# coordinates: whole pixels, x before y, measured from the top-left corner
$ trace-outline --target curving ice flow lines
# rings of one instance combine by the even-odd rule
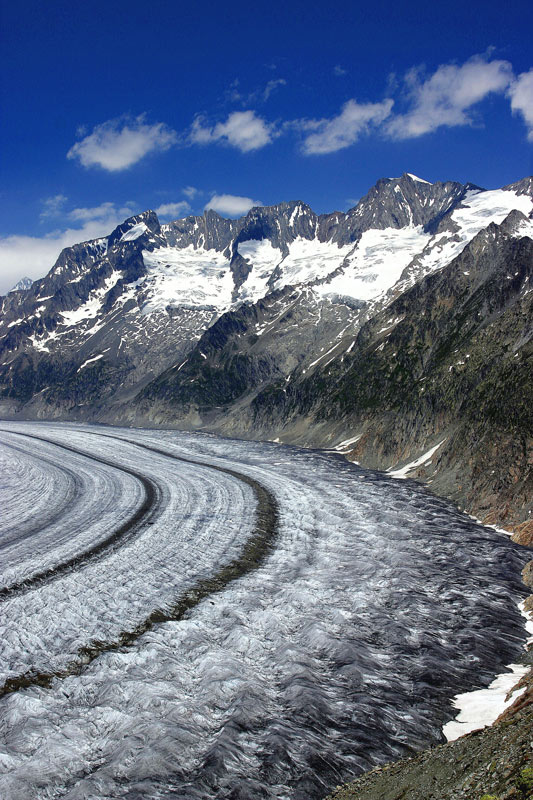
[[[31,670],[6,680],[0,688],[0,696],[31,686],[49,686],[53,679],[80,674],[85,666],[101,654],[131,645],[139,637],[157,624],[183,619],[184,614],[210,595],[223,589],[232,581],[257,568],[262,562],[272,546],[278,527],[278,506],[273,494],[255,479],[236,470],[172,454],[158,448],[130,442],[126,439],[105,436],[178,462],[192,465],[228,475],[250,487],[255,498],[255,523],[251,534],[243,544],[238,555],[208,577],[198,580],[172,604],[162,608],[156,608],[129,630],[121,630],[117,636],[106,641],[94,640],[79,648],[74,659],[65,666],[53,671]],[[64,575],[83,568],[97,559],[102,559],[141,534],[146,525],[150,525],[158,515],[161,493],[160,487],[153,480],[138,472],[101,457],[44,437],[16,432],[17,435],[41,441],[114,468],[134,477],[142,483],[145,491],[144,501],[131,517],[104,540],[58,565],[36,574],[25,580],[0,590],[0,598],[4,600],[50,583]]]
[[[0,606],[0,683],[11,679],[10,689],[31,685],[30,691],[12,691],[0,700],[0,796],[27,800],[185,797],[189,800],[215,800],[226,797],[266,800],[317,800],[361,772],[440,739],[442,723],[454,716],[450,698],[475,686],[486,685],[521,653],[525,634],[516,602],[524,595],[519,580],[521,566],[530,556],[507,538],[478,525],[423,488],[357,467],[328,454],[272,444],[223,439],[203,433],[5,421],[2,428],[41,435],[134,468],[161,487],[161,516],[128,543]],[[78,471],[85,487],[74,537],[48,558],[63,561],[107,535],[98,506],[108,507],[110,526],[117,527],[142,501],[138,481],[86,458],[27,439],[25,445]],[[26,500],[37,495],[26,479],[44,484],[50,506],[56,486],[63,501],[66,477],[29,459],[26,463],[0,449],[0,502],[5,506],[3,530],[31,523]],[[10,562],[9,576],[22,576],[50,566],[44,544],[54,544],[49,530],[21,543]]]
[[[134,536],[139,534],[143,527],[156,515],[158,499],[160,492],[156,483],[138,472],[98,456],[85,453],[75,448],[32,434],[24,434],[16,431],[15,435],[40,441],[56,446],[63,450],[88,457],[97,462],[121,471],[137,479],[142,485],[144,489],[144,499],[142,504],[127,521],[103,540],[81,553],[59,564],[37,573],[23,581],[0,588],[0,600],[4,600],[43,585],[74,569],[82,568],[85,563],[92,559],[105,557],[117,544],[123,544]]]
[[[45,456],[41,455],[38,460],[46,464],[53,469],[60,470],[66,478],[69,485],[62,502],[51,508],[45,516],[40,516],[39,522],[35,522],[33,516],[31,525],[21,532],[15,532],[10,535],[3,534],[0,541],[0,551],[10,547],[13,543],[22,541],[30,538],[37,533],[44,527],[49,526],[59,521],[62,517],[67,506],[74,502],[82,494],[82,482],[73,470],[68,468],[63,465],[59,466]],[[27,452],[23,449],[11,443],[6,442],[2,442],[3,446],[9,448],[10,451],[20,453],[26,457],[28,456]],[[2,589],[0,587],[0,598]]]

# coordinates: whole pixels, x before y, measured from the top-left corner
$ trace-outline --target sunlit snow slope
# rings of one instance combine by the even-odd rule
[[[311,800],[364,769],[439,738],[442,723],[453,716],[451,696],[489,681],[520,652],[525,635],[516,603],[522,593],[516,576],[527,555],[509,540],[457,513],[450,505],[411,484],[357,468],[337,456],[273,445],[224,440],[206,435],[29,423],[0,423],[2,526],[0,530],[3,695],[0,700],[0,796],[21,800],[141,798],[259,798]]]

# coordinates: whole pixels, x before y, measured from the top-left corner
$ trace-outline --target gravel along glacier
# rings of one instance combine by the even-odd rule
[[[311,800],[366,769],[442,739],[441,726],[453,716],[452,696],[485,685],[521,653],[526,634],[517,604],[525,593],[518,576],[529,554],[499,533],[475,523],[415,484],[357,467],[337,455],[272,444],[225,440],[205,434],[2,421],[0,425],[0,554],[0,797],[11,800],[145,798]]]

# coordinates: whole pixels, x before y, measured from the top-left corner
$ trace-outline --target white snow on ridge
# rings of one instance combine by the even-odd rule
[[[516,209],[528,216],[533,208],[533,199],[526,195],[518,195],[514,192],[501,190],[485,191],[474,190],[468,193],[461,206],[452,213],[451,218],[460,228],[456,233],[441,233],[432,238],[428,245],[419,262],[423,275],[445,266],[462,251],[467,244],[484,228],[492,222],[499,225],[512,210]]]
[[[411,173],[407,173],[408,177],[409,177],[414,181],[429,185],[434,185],[430,182],[425,180]]]
[[[398,229],[390,228],[383,230],[372,229],[363,233],[355,251],[349,259],[349,265],[329,282],[316,288],[317,292],[323,296],[338,294],[362,300],[372,300],[382,295],[398,281],[403,271],[417,254],[421,252],[430,239],[430,235],[425,233],[421,226]]]
[[[149,275],[144,279],[143,286],[148,294],[143,310],[144,314],[164,310],[168,305],[213,306],[221,313],[229,308],[234,284],[228,261],[223,254],[213,250],[196,249],[191,245],[186,248],[161,248],[152,252],[142,251],[143,259]]]
[[[124,233],[121,237],[120,241],[133,241],[140,237],[144,232],[148,230],[147,226],[144,222],[140,222],[133,226]]]
[[[282,254],[279,248],[275,248],[267,238],[262,240],[251,240],[238,243],[237,248],[239,254],[252,265],[252,269],[240,291],[241,299],[254,302],[265,296],[268,292],[268,281],[273,271],[282,259]],[[295,208],[293,215],[297,212]]]
[[[514,207],[528,215],[533,206],[531,198],[509,191],[497,190],[488,192],[475,190],[468,194],[461,208],[453,212],[452,219],[459,227],[459,231],[431,236],[420,227],[365,231],[355,249],[352,243],[339,248],[336,244],[298,237],[289,246],[289,253],[286,257],[267,239],[241,242],[237,245],[238,253],[251,264],[252,269],[239,291],[238,302],[256,302],[267,294],[270,288],[280,289],[287,285],[312,284],[324,279],[336,271],[348,256],[349,263],[331,281],[314,287],[320,299],[335,294],[363,301],[371,301],[381,298],[398,283],[405,268],[416,258],[416,278],[447,265],[480,230],[493,221],[499,225]],[[169,305],[213,306],[220,314],[232,307],[233,280],[228,260],[216,250],[195,249],[192,245],[186,248],[162,248],[153,252],[143,251],[143,257],[150,274],[141,283],[148,296],[143,308],[144,314],[163,310]],[[303,211],[299,205],[293,209],[289,224],[293,223]],[[136,231],[139,236],[144,222],[127,231],[123,238]],[[270,287],[268,282],[277,267],[281,274]],[[426,181],[409,173],[410,179],[431,185]]]

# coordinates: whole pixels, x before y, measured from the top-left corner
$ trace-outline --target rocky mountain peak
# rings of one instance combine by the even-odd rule
[[[317,224],[317,216],[308,205],[300,201],[292,201],[270,206],[252,208],[244,218],[238,234],[235,239],[233,247],[233,256],[237,254],[239,244],[247,241],[269,239],[273,248],[279,249],[284,257],[288,255],[289,245],[299,237],[306,239],[312,239],[316,236]]]
[[[20,279],[10,291],[11,292],[22,291],[26,291],[30,289],[33,283],[32,279],[28,277],[24,277]]]
[[[517,209],[513,209],[503,221],[499,227],[501,232],[516,238],[526,235],[533,238],[533,220]]]
[[[504,186],[503,189],[505,191],[512,191],[519,195],[525,195],[533,197],[533,176],[528,176],[514,183]]]
[[[150,209],[126,219],[121,225],[117,226],[108,238],[108,247],[110,248],[118,242],[127,241],[134,241],[147,232],[157,235],[161,233],[161,228],[156,212]]]

